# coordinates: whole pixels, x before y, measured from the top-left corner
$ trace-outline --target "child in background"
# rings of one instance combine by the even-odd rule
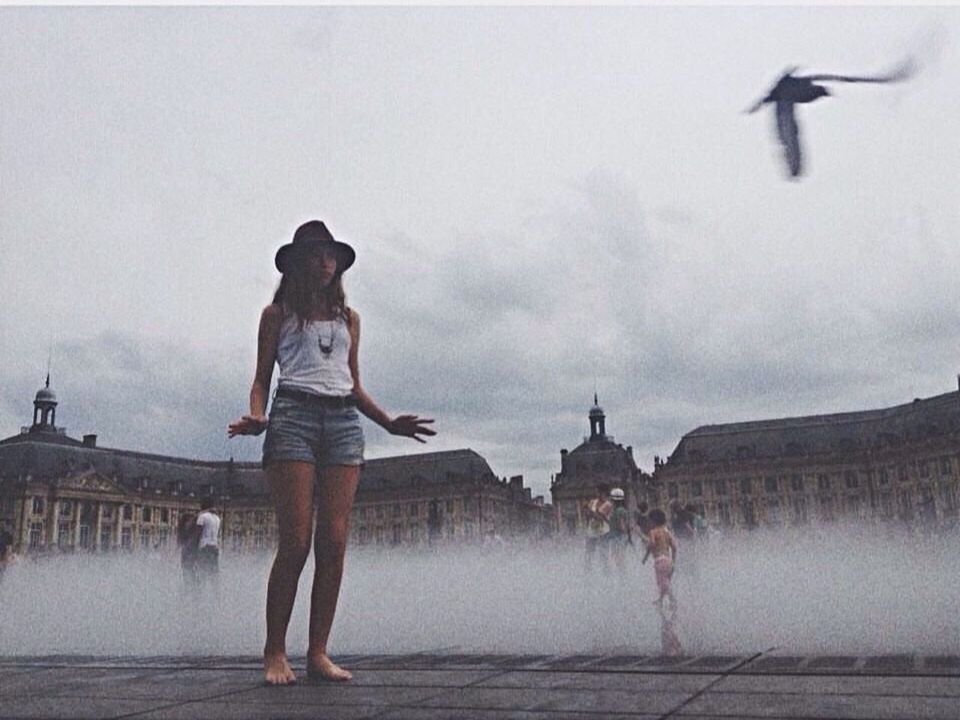
[[[653,527],[650,531],[647,539],[648,553],[653,555],[655,576],[660,596],[653,603],[662,608],[664,597],[668,599],[672,608],[676,609],[676,601],[671,589],[671,582],[677,555],[677,544],[675,538],[666,525],[667,521],[665,513],[659,508],[650,511],[650,518],[653,523]]]

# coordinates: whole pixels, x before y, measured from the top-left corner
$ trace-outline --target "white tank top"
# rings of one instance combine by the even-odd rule
[[[345,321],[341,318],[329,321],[309,321],[300,329],[296,313],[287,313],[281,325],[277,347],[277,362],[279,366],[278,386],[320,395],[335,396],[346,396],[352,392],[354,383],[348,364],[348,360],[351,337]]]

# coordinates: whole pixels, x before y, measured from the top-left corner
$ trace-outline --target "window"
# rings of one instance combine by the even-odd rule
[[[142,521],[148,523],[152,521],[152,508],[149,506],[143,506],[141,510]]]
[[[377,505],[376,508],[376,518],[379,519],[383,519],[385,514],[384,507],[383,505]]]
[[[145,528],[140,530],[140,545],[141,549],[149,549],[150,545],[150,530]]]
[[[889,483],[889,477],[888,472],[886,468],[883,468],[878,471],[878,482],[880,486],[887,486]]]
[[[859,479],[856,471],[851,470],[847,470],[844,474],[845,484],[847,489],[855,489],[859,487]]]
[[[845,511],[847,515],[854,516],[858,515],[861,507],[861,500],[859,496],[848,496],[845,500]]]
[[[901,464],[897,466],[897,470],[898,480],[901,482],[907,482],[909,479],[907,471],[907,468],[905,464]]]
[[[410,503],[408,507],[408,515],[411,517],[418,517],[418,512],[419,508],[417,503]]]
[[[829,492],[831,489],[831,482],[829,476],[825,474],[818,474],[817,479],[818,490],[822,492]]]
[[[60,508],[60,515],[63,517],[72,517],[73,513],[73,503],[69,500],[62,500]]]
[[[90,536],[91,534],[89,525],[81,525],[80,530],[79,543],[80,547],[85,549],[90,547]]]
[[[802,492],[804,488],[803,476],[799,474],[793,474],[791,477],[791,490],[795,492]]]
[[[677,483],[673,482],[668,484],[668,494],[669,498],[673,499],[677,499],[679,496],[679,491]]]
[[[951,513],[957,509],[957,494],[955,482],[941,482],[940,491],[941,500],[945,510],[951,512]]]
[[[32,513],[35,515],[42,515],[44,512],[44,499],[41,497],[36,497],[36,496],[32,498]]]
[[[132,520],[133,514],[133,509],[131,505],[128,504],[123,506],[123,520]]]
[[[894,515],[893,497],[891,491],[887,491],[880,494],[880,505],[881,515],[886,518],[892,518]]]
[[[767,500],[767,519],[769,524],[778,525],[782,523],[781,512],[781,505],[778,499],[771,498]]]
[[[922,460],[918,462],[918,470],[920,478],[925,478],[929,477],[930,473],[929,465],[926,460]]]
[[[719,523],[723,526],[729,526],[731,523],[729,503],[722,502],[717,504],[717,516]]]
[[[32,522],[30,526],[28,543],[30,548],[35,549],[40,546],[43,529],[43,522]]]
[[[106,505],[102,505],[102,515],[103,519],[113,519],[113,506],[108,504],[104,504]]]
[[[752,482],[750,478],[743,478],[740,482],[740,490],[741,494],[748,495],[751,493],[752,487]]]
[[[112,543],[112,528],[109,526],[101,526],[100,535],[100,547],[102,551],[110,548]]]
[[[900,514],[902,519],[907,520],[912,520],[914,515],[913,510],[913,500],[911,491],[909,489],[901,490],[900,497]]]
[[[453,504],[453,500],[447,500],[445,503],[445,512],[448,514],[452,514],[454,508]]]
[[[401,524],[397,523],[392,526],[392,544],[398,544],[402,542],[402,533],[403,527]]]
[[[716,495],[727,495],[727,487],[725,479],[715,479],[714,482],[714,491]]]
[[[694,481],[691,485],[691,490],[692,496],[698,498],[702,496],[703,492],[703,485],[701,481]]]
[[[410,537],[411,541],[415,542],[419,541],[419,533],[420,535],[419,523],[411,523],[409,528],[410,530]]]
[[[797,497],[793,499],[793,519],[795,524],[805,524],[808,522],[807,501],[805,497]]]
[[[169,508],[162,508],[160,511],[160,519],[161,523],[165,524],[169,524]]]
[[[764,484],[765,492],[769,494],[774,494],[778,492],[778,482],[776,477],[769,476],[764,478]]]
[[[265,511],[255,511],[254,515],[255,525],[263,525],[265,522]]]
[[[71,547],[73,544],[72,530],[69,522],[60,522],[58,526],[58,539],[57,543],[58,547],[63,548]]]
[[[401,516],[402,512],[401,505],[398,503],[394,503],[392,509],[392,516],[397,517]]]
[[[741,502],[741,510],[745,526],[748,528],[754,528],[756,525],[756,519],[753,501],[748,500]]]
[[[165,548],[168,546],[170,534],[170,528],[161,528],[158,532],[158,539],[157,546],[160,548]]]
[[[258,550],[264,549],[265,545],[265,530],[261,527],[259,527],[254,530],[254,548]]]
[[[820,497],[820,520],[823,522],[832,522],[834,519],[834,514],[833,497]]]
[[[940,457],[940,469],[941,475],[947,475],[951,474],[952,470],[952,463],[950,457]]]
[[[129,527],[123,527],[121,531],[121,547],[125,550],[130,550],[132,547],[132,529]]]
[[[365,520],[367,516],[367,508],[365,507],[361,507],[358,512],[360,520]]]

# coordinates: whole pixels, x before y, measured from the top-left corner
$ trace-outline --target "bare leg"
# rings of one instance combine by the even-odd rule
[[[317,487],[318,503],[314,541],[315,571],[312,589],[308,656],[308,674],[318,674],[324,679],[338,681],[350,680],[353,675],[332,662],[328,656],[327,643],[335,614],[344,565],[344,558],[348,534],[349,517],[359,477],[360,466],[330,466],[322,469]]]
[[[278,546],[268,583],[266,611],[267,638],[264,649],[265,680],[270,684],[283,685],[294,683],[297,679],[287,659],[285,642],[287,629],[295,600],[299,578],[309,552],[312,523],[315,468],[312,463],[285,461],[270,464],[266,469],[267,482],[276,513],[278,532]]]

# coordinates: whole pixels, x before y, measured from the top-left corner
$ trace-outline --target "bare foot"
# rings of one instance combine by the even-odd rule
[[[308,677],[330,681],[339,682],[349,681],[353,677],[351,673],[335,664],[326,654],[314,656],[309,659],[307,669]]]
[[[288,685],[296,683],[296,675],[290,666],[285,654],[278,654],[265,655],[264,660],[265,680],[267,684],[274,685]]]

